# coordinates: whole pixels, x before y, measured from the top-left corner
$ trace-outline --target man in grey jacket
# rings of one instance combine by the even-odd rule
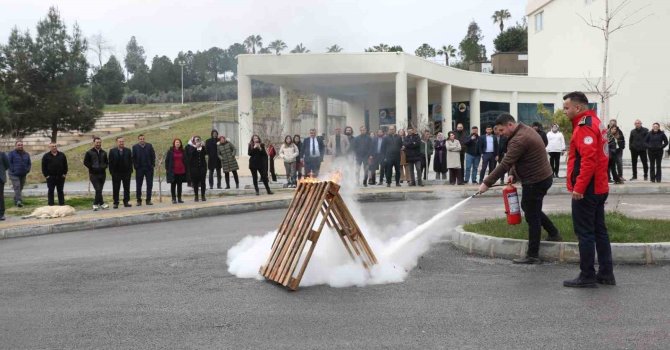
[[[4,152],[0,151],[0,221],[4,221],[5,219],[4,191],[4,187],[7,180],[6,172],[9,167],[9,163],[7,155]]]

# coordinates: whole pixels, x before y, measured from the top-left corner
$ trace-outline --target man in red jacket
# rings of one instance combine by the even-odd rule
[[[573,133],[570,145],[567,175],[567,188],[572,194],[572,215],[574,231],[579,241],[580,263],[581,273],[576,279],[564,281],[564,287],[589,288],[597,287],[597,283],[611,285],[615,285],[612,262],[611,247],[605,221],[605,215],[604,206],[609,193],[608,180],[608,162],[609,152],[607,138],[607,130],[596,115],[595,111],[589,110],[587,97],[581,92],[573,92],[564,96],[564,111],[571,120],[573,125]],[[598,257],[598,273],[594,267],[595,254],[596,250]]]

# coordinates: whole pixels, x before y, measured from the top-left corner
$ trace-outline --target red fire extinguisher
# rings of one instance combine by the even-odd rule
[[[505,209],[507,216],[507,223],[510,225],[516,225],[521,223],[521,213],[520,208],[519,199],[516,187],[510,183],[502,190]]]

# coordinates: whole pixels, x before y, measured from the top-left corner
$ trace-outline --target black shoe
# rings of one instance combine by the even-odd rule
[[[217,189],[222,189],[222,187],[223,186],[219,185],[218,184]]]
[[[616,281],[614,276],[613,275],[609,276],[602,276],[598,274],[596,274],[596,282],[599,284],[615,286],[616,285]]]
[[[0,221],[5,221],[6,220],[5,216],[0,216]]]
[[[117,203],[113,204],[113,209],[118,209],[119,205],[120,204]]]
[[[202,196],[201,201],[204,201],[202,202],[206,201],[206,197],[204,196]]]
[[[230,189],[230,186],[226,186],[225,188],[226,190]]]
[[[557,235],[551,235],[547,237],[545,241],[556,242],[562,242],[563,240],[562,236],[559,234],[555,234]]]
[[[583,278],[581,274],[576,278],[571,280],[566,280],[562,283],[565,287],[576,288],[597,288],[596,280],[594,279],[589,279]]]
[[[172,199],[172,204],[177,204],[177,200],[176,199]]]
[[[140,200],[138,200],[136,204],[137,206],[141,206],[142,205],[142,201]]]
[[[258,197],[260,194],[258,190],[256,190],[255,193]]]
[[[133,206],[132,205],[128,203],[124,203],[124,207],[128,208]]]
[[[540,264],[542,263],[540,259],[536,257],[530,257],[529,256],[522,258],[514,259],[511,261],[515,264]]]
[[[654,179],[652,179],[651,182],[654,183],[657,181]]]
[[[365,187],[369,186],[368,185],[367,182],[364,182],[363,185]]]
[[[275,193],[270,190],[268,190],[267,193],[268,195],[272,195]]]
[[[401,184],[400,183],[396,183],[396,187],[401,187]]]
[[[633,181],[638,179],[636,178],[638,177],[634,176],[630,178],[629,181]]]
[[[418,185],[418,186],[423,187],[425,186],[423,182],[419,182]]]
[[[644,175],[644,180],[647,181],[648,179],[648,175]]]
[[[177,202],[180,203],[184,203],[184,202],[180,197]]]
[[[22,202],[23,201],[17,201],[16,204],[17,207],[22,208],[24,206]]]
[[[149,205],[150,206],[154,204],[150,201],[146,201],[146,205]]]
[[[236,189],[239,189],[239,184],[236,184]]]
[[[195,202],[199,202],[199,198],[196,196],[194,199]]]

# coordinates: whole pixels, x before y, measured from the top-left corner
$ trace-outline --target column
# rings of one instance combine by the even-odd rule
[[[359,128],[365,123],[364,116],[364,103],[360,98],[356,97],[351,100],[347,102],[346,121],[346,125],[351,126],[354,130],[356,136]]]
[[[236,140],[236,145],[240,156],[247,156],[247,148],[242,146],[248,143],[253,133],[253,119],[251,78],[245,75],[239,75],[237,80],[238,82],[238,125],[239,129],[238,140]]]
[[[281,131],[281,135],[291,135],[293,134],[291,110],[291,106],[290,106],[288,89],[283,86],[280,86],[280,115]]]
[[[518,121],[519,121],[518,108],[518,92],[516,91],[515,90],[512,94],[510,102],[510,114]]]
[[[428,80],[425,78],[417,79],[416,86],[416,92],[417,114],[417,131],[422,131],[426,129],[431,129],[429,125],[428,96]]]
[[[368,132],[375,132],[380,127],[379,112],[380,107],[381,109],[380,102],[380,93],[376,91],[369,91],[365,104],[369,114]]]
[[[556,94],[556,100],[554,108],[554,112],[558,111],[556,110],[561,110],[563,107],[563,98],[564,94],[560,92]]]
[[[396,73],[395,83],[396,87],[395,92],[395,101],[396,119],[396,123],[397,129],[407,129],[407,111],[408,107],[407,94],[407,75],[405,71]]]
[[[480,109],[480,93],[481,95],[480,89],[472,89],[470,95],[470,127],[477,126],[480,130],[481,134]]]
[[[320,135],[324,133],[328,135],[327,124],[327,106],[328,106],[327,102],[328,98],[326,94],[319,93],[317,99],[317,135]]]
[[[453,127],[452,105],[452,84],[442,85],[441,96],[441,101],[443,117],[443,123],[442,130],[448,132],[456,129]]]

